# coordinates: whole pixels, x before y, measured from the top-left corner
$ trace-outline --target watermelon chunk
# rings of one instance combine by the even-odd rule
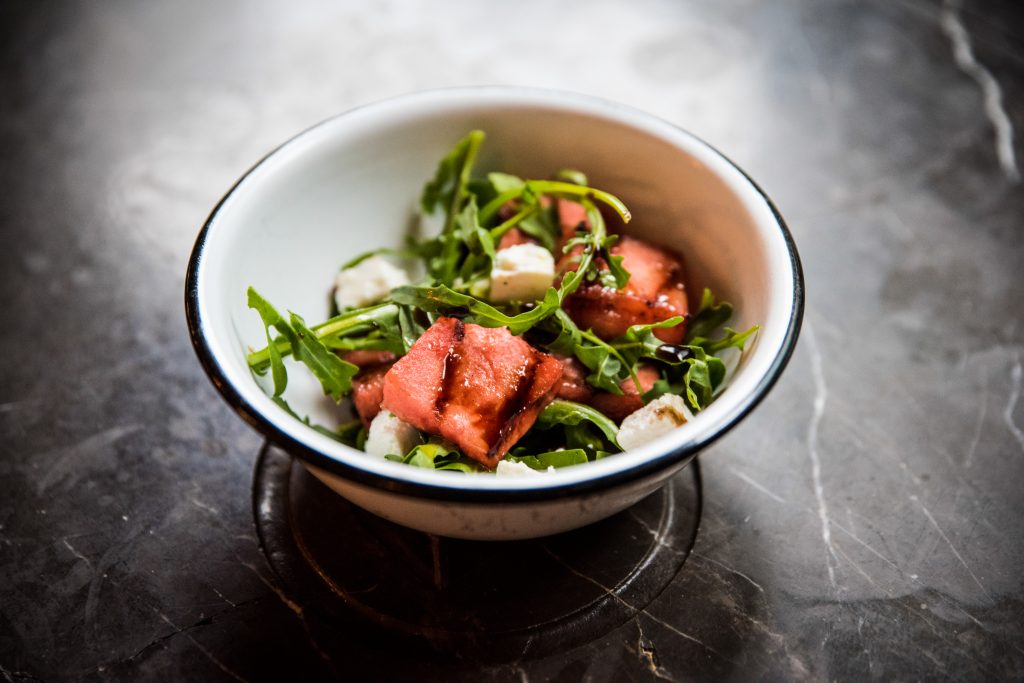
[[[611,339],[622,335],[633,325],[659,322],[675,316],[686,316],[688,311],[683,268],[680,258],[672,252],[625,235],[610,250],[611,254],[623,257],[622,265],[630,274],[630,279],[623,289],[619,290],[603,285],[600,281],[586,282],[572,295],[566,299],[564,307],[569,316],[583,329],[590,329],[602,339]],[[680,325],[655,331],[656,336],[668,343],[681,343],[685,334],[685,321]],[[569,254],[562,260],[562,270],[575,268]]]
[[[505,328],[486,328],[451,318],[440,318],[416,341],[407,354],[396,362],[384,377],[382,406],[423,432],[443,437],[457,445],[464,454],[492,469],[533,424],[541,410],[553,399],[562,375],[562,364],[555,358],[537,350]]]
[[[381,403],[383,399],[384,377],[391,366],[385,365],[379,365],[362,371],[352,379],[352,399],[354,407],[364,426],[368,429],[372,420],[381,410]]]

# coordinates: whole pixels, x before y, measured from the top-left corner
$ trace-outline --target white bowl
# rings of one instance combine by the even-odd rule
[[[189,265],[186,287],[187,318],[195,350],[215,386],[240,415],[272,441],[299,457],[314,475],[353,503],[397,523],[439,535],[477,539],[514,539],[544,536],[585,525],[620,511],[654,491],[702,449],[729,430],[763,398],[781,373],[796,343],[803,310],[803,282],[796,248],[779,214],[763,192],[741,170],[710,146],[672,124],[622,105],[566,93],[503,87],[438,90],[395,98],[350,111],[307,130],[268,155],[241,178],[216,207],[199,234]],[[399,246],[407,233],[420,192],[441,157],[472,128],[487,132],[477,171],[501,170],[527,177],[547,177],[561,167],[584,170],[593,185],[623,198],[635,217],[626,231],[683,253],[691,292],[706,286],[735,305],[734,328],[761,327],[718,398],[693,421],[635,451],[536,477],[510,478],[429,470],[381,460],[333,441],[291,417],[274,404],[248,371],[246,351],[266,345],[258,315],[246,307],[246,288],[252,285],[279,309],[292,309],[312,323],[328,317],[328,292],[338,266],[360,252],[382,246]],[[298,412],[327,425],[338,422],[337,410],[302,368],[290,372],[287,399]]]

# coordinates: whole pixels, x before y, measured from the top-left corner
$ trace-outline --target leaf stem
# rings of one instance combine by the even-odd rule
[[[497,241],[507,232],[518,225],[523,220],[533,215],[538,212],[540,208],[538,204],[534,204],[522,210],[507,220],[489,231],[492,238]]]
[[[379,305],[342,314],[310,328],[317,339],[358,331],[360,327],[366,324],[377,324],[385,322],[390,318],[397,317],[398,307],[393,304],[381,304]],[[270,350],[269,346],[261,350],[250,353],[247,358],[250,368],[258,372],[262,372],[270,365]],[[276,337],[272,343],[282,356],[291,354],[291,344],[283,337]]]
[[[509,190],[500,194],[489,202],[480,211],[480,224],[486,224],[505,203],[519,197],[528,189],[536,195],[551,195],[582,200],[594,199],[606,204],[616,211],[623,221],[627,223],[631,220],[631,213],[624,203],[612,194],[593,188],[560,181],[538,180],[527,180],[523,187]]]
[[[621,363],[623,367],[626,367],[639,395],[643,395],[644,391],[640,383],[639,378],[633,365],[629,364],[614,346],[601,339],[589,330],[580,330],[580,334],[581,338],[586,339],[597,346],[608,349],[609,353],[617,359]]]

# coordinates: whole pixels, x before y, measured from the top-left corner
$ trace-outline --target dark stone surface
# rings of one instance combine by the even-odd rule
[[[339,677],[433,680],[1011,679],[1024,677],[1024,504],[1019,485],[1024,471],[1024,194],[1019,176],[1024,105],[1024,23],[1020,2],[830,1],[614,2],[424,3],[398,0],[371,4],[5,2],[0,8],[0,294],[7,315],[0,341],[0,673],[4,680],[268,680]],[[566,651],[487,667],[398,647],[382,638],[371,648],[342,630],[314,639],[306,609],[282,593],[259,550],[249,494],[259,439],[226,408],[202,374],[187,340],[181,303],[185,262],[204,215],[241,172],[274,145],[312,123],[363,102],[422,88],[473,83],[515,83],[571,89],[627,102],[679,123],[723,150],[761,182],[786,216],[800,247],[808,282],[807,317],[798,353],[770,398],[740,427],[701,456],[704,505],[696,545],[680,573],[648,607],[606,635]]]

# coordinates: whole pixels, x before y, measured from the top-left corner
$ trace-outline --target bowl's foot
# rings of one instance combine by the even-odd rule
[[[268,445],[261,453],[254,480],[254,513],[264,552],[290,598],[302,605],[307,621],[314,619],[318,628],[350,639],[355,633],[370,639],[386,631],[393,642],[395,635],[480,661],[504,661],[562,651],[600,637],[645,608],[662,591],[681,568],[695,540],[701,509],[699,471],[693,462],[658,491],[626,511],[582,529],[542,539],[504,542],[480,542],[441,538],[401,527],[361,510],[331,491],[284,451]]]

